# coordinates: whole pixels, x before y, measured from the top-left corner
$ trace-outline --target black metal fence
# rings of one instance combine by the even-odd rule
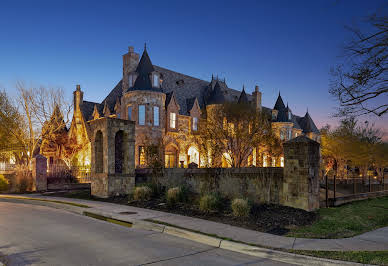
[[[51,164],[53,165],[49,165],[47,172],[47,180],[48,184],[72,183],[91,183],[90,168],[91,167],[85,166],[71,166],[69,167],[65,165],[59,165]]]
[[[325,206],[328,207],[334,204],[335,206],[336,199],[345,197],[350,196],[355,196],[367,193],[387,191],[388,189],[388,181],[384,174],[379,178],[376,176],[360,177],[354,178],[338,179],[335,175],[331,178],[326,175],[320,181],[320,186],[325,192]]]

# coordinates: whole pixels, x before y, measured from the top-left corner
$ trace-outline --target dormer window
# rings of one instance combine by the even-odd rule
[[[197,117],[193,117],[193,121],[192,128],[193,131],[197,131],[198,129],[198,118]]]
[[[128,78],[128,85],[129,87],[133,87],[135,82],[135,75],[134,74],[130,74]]]
[[[153,80],[152,78],[153,82],[153,87],[159,87],[159,76],[160,75],[156,74],[151,75],[153,76]]]
[[[170,114],[170,128],[175,129],[176,127],[176,113],[172,112]]]
[[[292,115],[290,111],[288,113],[288,119],[291,120],[292,119]]]

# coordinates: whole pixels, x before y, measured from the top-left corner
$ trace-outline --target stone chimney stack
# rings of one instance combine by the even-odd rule
[[[74,98],[73,101],[74,107],[74,111],[78,111],[80,106],[83,102],[83,91],[81,91],[81,89],[80,85],[76,85],[76,89],[73,93]]]
[[[134,48],[133,46],[129,46],[128,49],[128,53],[123,55],[123,74],[122,89],[125,90],[129,88],[128,81],[129,73],[135,71],[139,61],[139,54],[138,54],[134,52]]]
[[[262,94],[259,90],[259,86],[256,85],[255,87],[255,91],[252,93],[253,99],[254,104],[256,109],[257,110],[261,111],[262,109]]]

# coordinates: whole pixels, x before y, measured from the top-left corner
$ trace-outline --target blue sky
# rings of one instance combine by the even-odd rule
[[[212,74],[225,78],[230,88],[241,89],[244,83],[248,92],[252,92],[257,83],[263,92],[263,105],[270,107],[274,105],[279,89],[284,100],[297,115],[304,115],[307,108],[319,127],[327,123],[335,123],[330,116],[334,111],[335,102],[328,93],[330,68],[340,61],[341,48],[350,35],[344,25],[355,25],[360,19],[381,9],[385,2],[380,0],[356,1],[323,0],[319,1],[126,1],[13,1],[3,0],[0,4],[0,87],[15,96],[15,83],[20,80],[31,86],[62,87],[69,99],[76,84],[81,84],[87,100],[100,102],[122,77],[122,54],[126,53],[129,45],[134,46],[137,52],[141,53],[146,42],[151,59],[154,64],[203,79],[209,80]],[[363,117],[374,122],[388,131],[388,117],[381,119]]]

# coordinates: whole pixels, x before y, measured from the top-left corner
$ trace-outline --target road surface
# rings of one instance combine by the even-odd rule
[[[7,266],[18,265],[91,265],[95,266],[100,265],[106,266],[111,265],[253,265],[289,265],[284,263],[261,258],[254,257],[212,247],[187,240],[155,232],[128,228],[61,210],[48,207],[18,203],[0,202],[0,261],[5,262]]]

